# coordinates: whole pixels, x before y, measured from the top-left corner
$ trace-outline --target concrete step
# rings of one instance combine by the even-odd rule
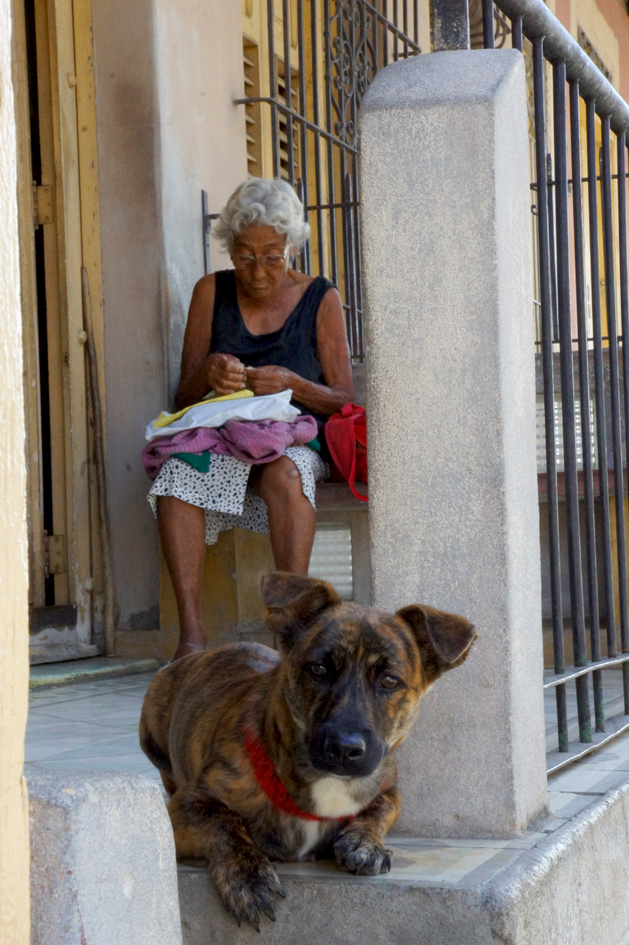
[[[59,686],[96,679],[118,677],[157,670],[160,665],[159,660],[152,658],[132,658],[104,657],[99,657],[47,664],[33,665],[30,672],[30,690]]]
[[[47,643],[39,644],[31,639],[29,650],[29,661],[31,666],[72,661],[79,659],[84,659],[102,656],[102,651],[98,646],[71,641],[53,645]]]
[[[180,864],[178,872],[183,945],[240,945],[249,941],[277,945],[350,945],[402,945],[414,943],[448,945],[473,945],[484,940],[468,921],[468,909],[479,887],[491,881],[498,872],[546,835],[539,833],[522,840],[450,840],[388,837],[387,845],[394,855],[391,873],[376,877],[359,877],[344,872],[332,861],[283,863],[275,865],[288,898],[284,901],[277,900],[277,921],[273,923],[263,916],[260,935],[250,926],[238,928],[234,920],[225,913],[201,864]]]
[[[394,852],[392,872],[380,877],[356,877],[343,872],[332,862],[278,864],[277,869],[288,898],[277,902],[275,923],[262,916],[259,934],[245,922],[240,929],[222,907],[204,869],[198,864],[179,864],[178,877],[183,945],[341,945],[595,945],[618,945],[629,928],[629,902],[625,893],[629,879],[629,849],[625,841],[629,804],[629,784],[625,783],[597,799],[571,821],[549,817],[542,829],[515,840],[452,840],[388,837],[387,844]]]

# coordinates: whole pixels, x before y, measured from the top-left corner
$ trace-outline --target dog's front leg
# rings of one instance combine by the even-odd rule
[[[332,844],[337,862],[349,871],[357,874],[372,875],[389,872],[392,864],[392,852],[384,847],[384,837],[396,822],[401,806],[401,796],[396,786],[392,785],[381,792],[367,808],[357,815]]]
[[[274,895],[285,896],[277,874],[269,859],[252,841],[242,817],[201,789],[195,788],[184,788],[177,791],[168,804],[168,808],[174,831],[178,859],[204,859],[208,861],[209,873],[225,906],[240,925],[242,920],[248,921],[259,931],[260,912],[275,920]]]

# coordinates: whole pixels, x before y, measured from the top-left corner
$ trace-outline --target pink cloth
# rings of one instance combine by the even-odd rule
[[[288,446],[304,445],[314,439],[318,432],[316,421],[310,415],[302,415],[291,423],[270,420],[256,421],[229,421],[221,428],[198,428],[181,432],[172,436],[158,437],[146,445],[142,452],[142,460],[149,478],[155,479],[164,462],[175,453],[201,453],[207,451],[223,455],[231,455],[249,464],[269,463],[279,458]]]

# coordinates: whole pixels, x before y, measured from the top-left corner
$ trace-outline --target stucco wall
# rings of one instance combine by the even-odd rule
[[[115,589],[120,629],[149,629],[158,626],[159,574],[157,529],[145,497],[149,485],[140,460],[145,424],[170,403],[178,378],[180,350],[190,296],[196,280],[203,274],[201,188],[208,190],[211,212],[220,210],[230,192],[247,174],[243,107],[234,106],[231,99],[242,94],[242,51],[239,3],[212,0],[171,2],[167,0],[93,0],[103,264],[108,462]],[[221,262],[213,245],[212,268]]]
[[[167,357],[169,368],[169,392],[173,397],[179,377],[179,365],[183,335],[192,288],[203,272],[203,249],[201,203],[201,189],[208,191],[209,213],[219,212],[233,190],[247,175],[244,106],[235,106],[232,99],[243,96],[242,36],[240,3],[232,0],[179,0],[176,5],[169,0],[156,3],[156,44],[160,51],[157,64],[161,143],[161,182],[164,276],[163,310],[167,327]],[[222,255],[213,239],[210,252],[211,270],[232,265],[227,257]]]
[[[0,454],[0,519],[2,534],[0,546],[0,935],[3,945],[27,945],[30,931],[29,892],[28,811],[26,785],[23,779],[24,739],[28,701],[27,540],[25,510],[24,409],[22,390],[22,354],[17,209],[16,136],[12,75],[11,26],[11,0],[0,0],[0,379],[0,432],[2,447]]]

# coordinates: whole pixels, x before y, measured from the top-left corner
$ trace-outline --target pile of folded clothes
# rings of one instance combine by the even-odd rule
[[[163,413],[146,428],[147,444],[142,452],[142,460],[149,478],[155,479],[165,461],[172,457],[182,460],[201,472],[208,472],[212,454],[231,455],[249,464],[269,463],[281,457],[287,447],[306,445],[318,451],[317,424],[313,417],[301,414],[290,402],[292,391],[288,390],[277,394],[255,397],[251,391],[245,390],[229,395],[211,398],[173,414]]]

